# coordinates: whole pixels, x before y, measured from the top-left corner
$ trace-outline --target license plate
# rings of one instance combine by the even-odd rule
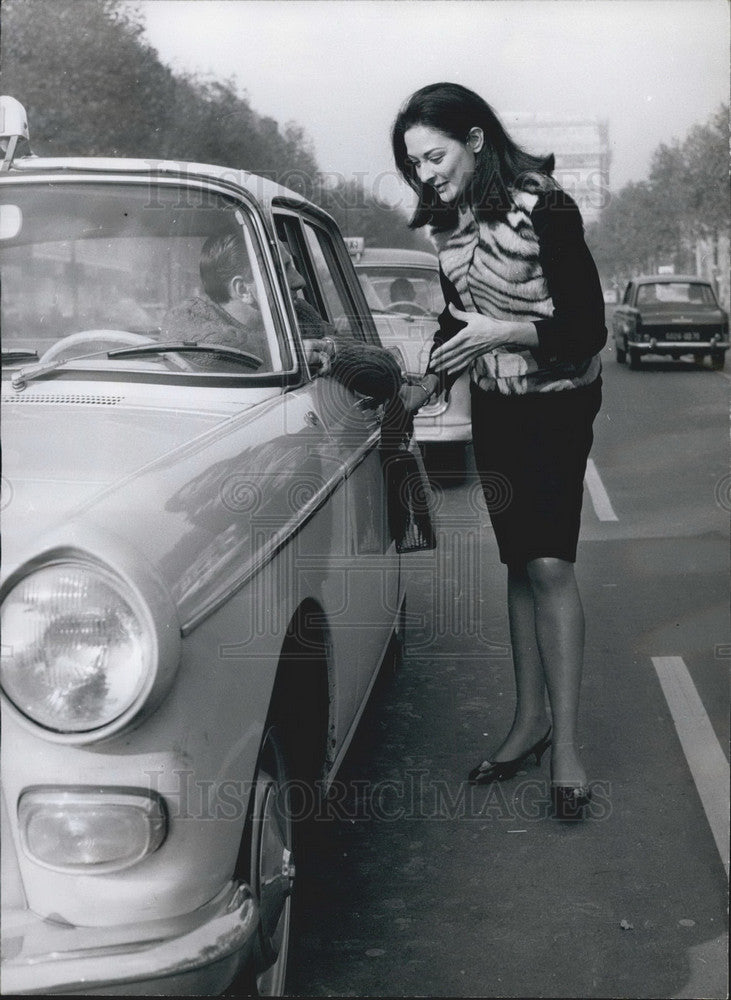
[[[667,333],[667,339],[671,341],[696,341],[700,339],[700,336],[698,332],[683,331],[673,331]]]

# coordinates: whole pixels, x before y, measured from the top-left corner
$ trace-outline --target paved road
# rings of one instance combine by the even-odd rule
[[[468,767],[498,744],[511,721],[513,704],[503,573],[471,469],[463,483],[437,479],[442,541],[437,552],[410,556],[410,641],[406,661],[396,676],[381,679],[342,771],[330,819],[318,825],[319,841],[303,872],[290,993],[305,996],[637,997],[726,997],[727,875],[722,860],[727,832],[728,665],[731,648],[728,619],[728,519],[731,506],[726,416],[729,377],[689,362],[647,361],[638,373],[617,365],[609,348],[605,351],[605,404],[598,421],[577,571],[587,612],[587,654],[582,706],[583,758],[602,791],[592,819],[569,828],[546,815],[548,760],[501,786],[473,789],[463,783]]]

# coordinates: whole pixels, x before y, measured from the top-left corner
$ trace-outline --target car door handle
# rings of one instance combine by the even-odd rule
[[[313,427],[319,427],[321,423],[320,419],[315,412],[310,410],[305,415],[304,419],[306,424]]]

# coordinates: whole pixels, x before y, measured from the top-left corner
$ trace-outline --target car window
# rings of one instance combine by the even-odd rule
[[[355,268],[365,295],[368,306],[374,312],[387,312],[386,305],[379,296],[374,283],[367,271],[361,268]]]
[[[317,282],[320,297],[327,314],[327,318],[333,325],[337,332],[361,339],[364,335],[356,307],[347,289],[347,281],[336,256],[329,233],[305,219],[303,226],[307,250]]]
[[[696,282],[659,282],[645,284],[639,287],[637,298],[638,304],[660,303],[697,304],[710,305],[714,304],[713,294],[709,286],[705,284]]]
[[[6,191],[6,201],[13,202],[15,225],[0,231],[0,276],[2,280],[3,350],[64,359],[96,353],[106,366],[145,367],[164,373],[170,367],[164,354],[149,354],[136,361],[106,358],[108,350],[177,341],[235,348],[257,358],[257,364],[243,366],[234,359],[207,352],[179,354],[175,368],[199,374],[268,374],[292,369],[291,350],[274,319],[272,290],[252,220],[240,204],[212,191],[171,185],[59,182],[18,186]],[[235,294],[231,298],[231,280],[238,275]]]
[[[443,299],[439,279],[438,270],[414,266],[410,267],[403,266],[369,265],[359,264],[356,269],[367,296],[370,296],[369,305],[378,311],[391,311],[411,314],[437,316],[443,308]]]
[[[300,333],[304,337],[331,335],[335,332],[328,319],[328,311],[320,289],[316,269],[309,253],[300,218],[292,213],[275,215],[275,226],[285,269],[285,277],[289,278],[289,292],[294,306],[294,310]],[[290,259],[289,269],[286,266],[286,254]],[[294,282],[297,287],[292,287],[292,278]]]

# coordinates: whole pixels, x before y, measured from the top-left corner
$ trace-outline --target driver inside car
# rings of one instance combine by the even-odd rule
[[[182,340],[233,347],[249,352],[264,361],[270,357],[263,320],[253,292],[254,280],[243,238],[237,232],[208,237],[203,245],[199,263],[201,282],[205,296],[194,296],[167,312],[162,321],[161,340]],[[195,364],[219,369],[230,365],[212,356],[200,355]]]
[[[412,305],[416,304],[416,295],[414,287],[411,281],[404,277],[397,277],[391,283],[389,291],[390,299],[390,308],[394,311],[406,313],[413,312]]]

